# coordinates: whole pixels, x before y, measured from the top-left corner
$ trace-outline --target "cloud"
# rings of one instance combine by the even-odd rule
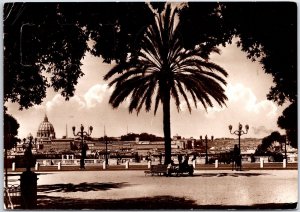
[[[217,105],[213,107],[209,107],[208,106],[207,111],[205,114],[206,117],[209,118],[215,118],[217,113],[224,111],[226,108],[226,106],[220,107],[222,106]]]
[[[87,108],[91,108],[95,107],[97,103],[101,103],[103,101],[107,94],[111,92],[111,89],[108,89],[108,85],[106,84],[97,84],[93,86],[84,94],[84,98],[86,103]]]
[[[81,100],[79,96],[76,95],[69,99],[69,101],[66,101],[64,97],[63,98],[60,94],[56,94],[51,100],[46,102],[45,106],[35,106],[36,109],[43,109],[47,111],[48,112],[52,111],[55,108],[63,106],[66,102],[67,105],[68,103],[73,106],[72,107],[72,108],[76,108],[80,110],[81,109],[85,108],[86,105],[84,101]]]
[[[75,95],[68,100],[70,101],[66,101],[64,97],[63,97],[59,94],[55,94],[51,100],[47,101],[42,105],[36,105],[33,107],[37,110],[43,110],[47,112],[49,112],[55,110],[55,108],[71,106],[73,110],[74,109],[80,110],[84,109],[88,109],[96,107],[97,104],[103,102],[105,98],[107,98],[110,93],[112,93],[113,88],[109,88],[107,84],[96,84],[88,89],[88,90],[83,96]]]
[[[268,129],[264,126],[260,126],[258,127],[254,127],[250,128],[252,129],[254,134],[257,135],[262,133],[269,134],[270,134],[274,131],[270,129]]]
[[[229,103],[231,104],[235,104],[239,102],[240,102],[240,107],[244,108],[247,112],[252,112],[258,114],[265,114],[268,116],[272,116],[276,115],[277,107],[272,101],[267,100],[263,100],[259,102],[258,102],[256,97],[252,90],[239,83],[235,85],[229,83],[225,90],[225,92],[228,98]]]

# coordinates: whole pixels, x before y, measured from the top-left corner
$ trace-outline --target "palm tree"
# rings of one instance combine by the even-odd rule
[[[113,76],[117,75],[109,84],[110,87],[115,86],[109,101],[113,108],[117,108],[126,98],[130,96],[129,112],[136,110],[138,115],[144,104],[147,112],[151,110],[152,100],[155,96],[154,107],[154,116],[156,113],[160,102],[163,108],[163,127],[165,143],[165,165],[171,162],[171,135],[170,112],[170,100],[173,96],[178,112],[180,111],[180,103],[183,98],[191,114],[191,106],[190,101],[194,102],[196,109],[198,100],[205,108],[214,106],[210,98],[215,100],[220,106],[225,105],[226,96],[224,90],[220,84],[226,85],[226,81],[219,75],[219,73],[226,77],[227,73],[223,68],[211,62],[208,62],[208,54],[211,52],[219,52],[218,48],[211,48],[208,50],[203,44],[195,46],[193,49],[185,49],[182,45],[179,29],[175,22],[177,11],[176,9],[172,10],[168,4],[163,14],[154,15],[152,24],[146,30],[139,43],[140,47],[136,55],[124,63],[116,65],[104,76],[105,81],[109,79]],[[192,100],[189,100],[190,96]]]

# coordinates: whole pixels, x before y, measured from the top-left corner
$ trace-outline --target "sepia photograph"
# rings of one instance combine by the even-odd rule
[[[258,1],[238,2],[153,1],[137,2],[8,2],[2,4],[3,20],[3,181],[3,210],[247,210],[298,209],[298,185],[297,42],[297,2],[262,2]]]

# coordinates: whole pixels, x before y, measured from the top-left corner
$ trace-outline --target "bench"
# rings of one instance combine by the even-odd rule
[[[156,173],[156,175],[167,175],[168,171],[167,167],[168,167],[167,165],[160,164],[156,165],[151,165],[150,170],[148,170],[144,171],[146,177],[147,174],[151,174],[153,177]]]
[[[168,171],[169,176],[171,176],[173,172],[174,174],[175,172],[176,176],[178,176],[182,174],[187,173],[191,176],[193,175],[194,171],[194,169],[192,165],[184,165],[180,164],[182,165],[174,164],[176,165],[172,165]]]

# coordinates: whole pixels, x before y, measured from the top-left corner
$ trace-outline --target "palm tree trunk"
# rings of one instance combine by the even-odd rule
[[[163,106],[163,127],[164,131],[165,147],[165,159],[164,164],[169,164],[171,161],[171,132],[170,113],[170,91],[169,89],[165,89],[168,90],[165,92]]]

